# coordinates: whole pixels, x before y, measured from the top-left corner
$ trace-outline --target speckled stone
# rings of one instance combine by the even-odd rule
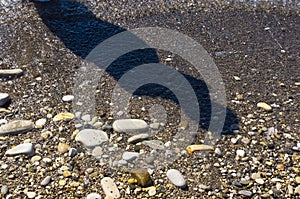
[[[106,196],[107,197],[119,198],[120,197],[120,193],[113,179],[109,177],[104,177],[101,181],[101,185]]]

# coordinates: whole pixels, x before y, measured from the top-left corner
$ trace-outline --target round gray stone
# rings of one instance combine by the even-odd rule
[[[127,151],[123,153],[122,158],[124,160],[128,162],[132,161],[138,157],[139,155],[139,153],[135,152],[127,152]]]
[[[75,140],[81,143],[86,147],[90,149],[92,149],[97,146],[99,146],[104,143],[108,141],[108,137],[106,133],[104,131],[92,129],[84,129],[79,132],[75,138]]]

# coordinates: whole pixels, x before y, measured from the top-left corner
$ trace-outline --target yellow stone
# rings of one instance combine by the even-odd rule
[[[300,176],[298,176],[295,178],[295,182],[298,184],[300,184]]]
[[[67,170],[63,172],[63,176],[66,178],[71,176],[71,172]]]
[[[214,150],[214,147],[213,146],[201,144],[202,145],[190,145],[186,148],[187,152],[191,154],[192,153],[195,151],[210,151]]]
[[[66,185],[66,181],[64,180],[59,180],[59,185],[62,186]]]
[[[57,147],[57,148],[60,153],[64,153],[68,151],[70,148],[70,146],[64,143],[59,143]]]
[[[133,184],[137,183],[137,180],[133,178],[131,178],[128,180],[128,184]]]
[[[73,182],[69,185],[73,187],[77,187],[81,184],[78,182]]]
[[[65,113],[60,113],[56,115],[53,119],[54,122],[59,121],[69,121],[73,119],[74,118],[74,114],[67,112],[63,112]]]

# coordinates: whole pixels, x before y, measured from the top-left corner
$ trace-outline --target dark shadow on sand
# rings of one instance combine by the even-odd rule
[[[104,21],[96,17],[89,8],[78,2],[69,0],[61,1],[54,0],[50,2],[44,3],[34,2],[39,14],[43,21],[52,32],[55,35],[75,54],[83,59],[99,44],[110,37],[121,32],[126,31],[126,29]],[[115,79],[118,80],[128,71],[139,65],[150,63],[158,63],[159,61],[156,50],[150,48],[133,51],[120,57],[111,64],[106,70],[107,73]],[[208,130],[210,118],[211,118],[211,105],[212,103],[209,96],[209,91],[205,82],[182,72],[180,73],[186,78],[193,88],[196,94],[199,103],[200,111],[200,127],[206,130]],[[159,97],[172,100],[178,104],[178,100],[175,95],[166,88],[156,84],[149,84],[143,86],[137,90],[134,94],[139,95],[146,95],[154,98]],[[239,122],[233,111],[227,108],[226,111],[226,120],[223,128],[224,132],[229,132],[230,126]]]

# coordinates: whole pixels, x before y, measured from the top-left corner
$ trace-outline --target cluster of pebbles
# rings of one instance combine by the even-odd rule
[[[109,98],[103,97],[99,106],[97,117],[72,112],[72,79],[77,67],[81,65],[82,60],[69,51],[47,28],[39,17],[32,3],[23,3],[19,2],[7,9],[0,10],[0,27],[7,27],[7,33],[1,31],[6,45],[1,46],[5,51],[1,52],[0,63],[1,92],[0,97],[0,185],[2,198],[172,198],[300,198],[300,139],[299,102],[300,79],[299,70],[299,42],[291,36],[299,35],[299,15],[291,11],[255,9],[251,10],[229,7],[203,8],[198,12],[186,14],[176,6],[169,13],[161,14],[165,9],[150,8],[152,12],[158,12],[156,16],[142,18],[136,17],[132,20],[129,16],[137,13],[123,13],[129,18],[127,23],[124,18],[116,23],[134,27],[155,25],[156,22],[169,28],[178,29],[191,36],[203,38],[203,44],[215,59],[225,82],[229,108],[235,111],[240,121],[231,125],[230,134],[222,135],[215,145],[207,145],[201,135],[209,133],[200,128],[193,142],[180,149],[168,139],[173,136],[172,132],[180,125],[180,129],[188,131],[188,124],[170,116],[167,121],[151,121],[144,106],[150,99],[144,96],[132,100],[139,105],[131,109],[132,119],[115,119],[108,112]],[[168,57],[162,54],[162,58],[175,67],[186,64],[172,56]],[[162,103],[171,114],[176,105],[164,98]],[[88,1],[95,12],[100,10],[98,1]],[[108,78],[103,88],[109,91],[112,80]],[[242,21],[235,16],[246,17]],[[173,21],[174,14],[180,17]],[[114,15],[110,21],[116,20]],[[109,19],[109,12],[105,17]]]

